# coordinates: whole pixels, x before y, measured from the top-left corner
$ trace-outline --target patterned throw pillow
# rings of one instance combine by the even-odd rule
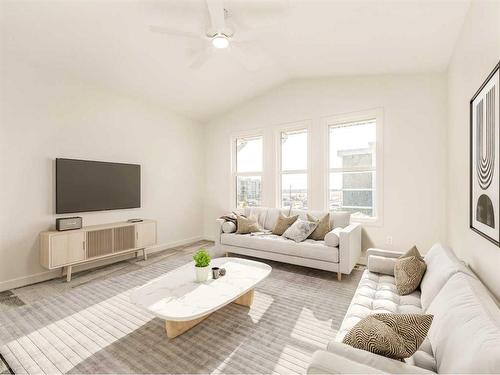
[[[331,231],[330,220],[330,214],[328,213],[320,219],[318,219],[308,213],[307,216],[308,221],[317,222],[318,222],[318,225],[308,238],[315,240],[324,240],[326,234]]]
[[[272,231],[273,234],[281,236],[298,218],[298,215],[290,216],[288,217],[280,213],[277,221]]]
[[[238,215],[237,218],[237,227],[236,234],[246,234],[255,232],[259,232],[261,230],[257,221],[257,218],[251,217],[247,218],[240,215]]]
[[[400,295],[404,295],[409,294],[416,290],[420,285],[423,276],[426,270],[426,264],[415,245],[410,250],[395,261],[394,270],[396,289]]]
[[[348,345],[393,359],[402,360],[411,356],[416,352],[424,340],[430,328],[433,319],[433,315],[408,314],[373,314],[364,318],[355,325],[344,337],[343,342]]]
[[[318,224],[317,222],[312,222],[300,219],[298,219],[283,233],[283,237],[293,240],[296,242],[302,242],[314,231]]]

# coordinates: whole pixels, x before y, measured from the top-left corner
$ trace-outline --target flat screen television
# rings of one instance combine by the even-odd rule
[[[57,158],[56,163],[56,214],[133,208],[139,208],[141,204],[141,165],[71,159]]]

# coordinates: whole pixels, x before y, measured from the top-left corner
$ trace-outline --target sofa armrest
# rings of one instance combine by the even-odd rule
[[[332,341],[328,344],[327,351],[329,352],[338,355],[337,356],[368,367],[377,370],[378,372],[394,374],[434,374],[434,372],[396,360],[392,359],[347,345],[339,342]]]
[[[389,258],[398,258],[403,254],[400,252],[394,251],[381,249],[375,248],[369,248],[366,253],[367,257],[371,255],[374,255]]]
[[[382,374],[383,372],[368,366],[361,364],[338,355],[337,354],[325,351],[316,351],[313,355],[307,370],[307,374],[311,375],[316,374],[375,374],[377,373]]]
[[[226,220],[218,218],[217,220],[216,218],[216,226],[215,237],[214,241],[216,246],[220,245],[221,235],[223,233],[222,226]]]
[[[214,237],[214,246],[211,250],[210,253],[213,258],[222,256],[224,252],[223,251],[221,247],[221,234],[223,233],[222,228],[223,223],[224,224],[225,220],[223,219],[218,218],[217,220],[216,218],[216,223]]]
[[[362,226],[358,223],[353,223],[344,228],[340,231],[339,242],[339,269],[341,273],[350,274],[352,270],[358,261],[361,255],[361,242]]]

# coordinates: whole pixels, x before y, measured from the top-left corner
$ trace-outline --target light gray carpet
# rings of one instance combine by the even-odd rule
[[[130,303],[128,297],[130,290],[191,260],[191,248],[158,258],[145,265],[89,281],[42,298],[35,298],[29,303],[0,311],[0,351],[15,373],[140,373],[304,373],[314,351],[325,348],[328,341],[334,338],[358,284],[362,272],[356,271],[339,282],[335,279],[337,274],[273,262],[265,262],[274,267],[271,275],[257,287],[252,308],[231,304],[216,312],[199,325],[173,340],[167,340],[164,329],[164,322]],[[44,289],[43,283],[30,288],[30,293],[36,294],[36,288]]]

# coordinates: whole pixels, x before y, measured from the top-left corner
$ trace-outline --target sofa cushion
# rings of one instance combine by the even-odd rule
[[[334,228],[339,227],[344,228],[350,225],[351,212],[334,212],[336,211],[332,212],[330,216],[331,218],[331,227]]]
[[[269,230],[273,229],[280,212],[286,216],[298,215],[302,220],[307,220],[307,213],[321,219],[327,212],[314,210],[306,211],[308,210],[301,210],[286,208],[249,207],[246,207],[238,211],[248,217],[251,216],[257,217],[259,225],[263,228]],[[337,211],[330,211],[330,227],[333,228],[339,227],[344,228],[350,224],[350,219],[351,215],[349,212]]]
[[[312,215],[308,214],[307,213],[307,218],[309,221],[318,222],[316,229],[312,232],[308,238],[315,240],[324,240],[327,233],[331,231],[330,218],[330,214],[328,213],[322,217],[318,218]]]
[[[437,366],[436,362],[429,339],[426,336],[426,338],[419,348],[412,357],[405,360],[407,364],[415,366],[431,371],[436,372],[437,370]]]
[[[500,373],[500,310],[480,281],[466,273],[458,272],[449,279],[428,307],[427,312],[434,315],[434,320],[428,335],[436,359],[438,373]]]
[[[290,209],[274,208],[266,208],[267,212],[264,224],[264,229],[271,230],[274,228],[278,220],[279,215],[290,216]]]
[[[428,308],[434,298],[449,279],[453,275],[458,272],[463,272],[473,276],[473,273],[467,268],[463,262],[458,259],[451,249],[438,243],[433,246],[424,257],[427,268],[420,285],[421,293],[421,302],[424,310]]]
[[[254,217],[256,218],[258,223],[261,228],[269,229],[273,229],[271,228],[265,228],[266,219],[267,217],[268,209],[264,207],[245,207],[243,211],[243,214],[247,217]]]
[[[398,294],[393,276],[385,275],[379,275],[365,270],[337,335],[336,341],[341,341],[347,332],[357,323],[363,318],[373,313],[413,313],[417,314],[422,313],[420,301],[420,291],[415,291],[410,294],[402,296]]]
[[[301,242],[305,240],[315,229],[318,225],[318,223],[300,219],[298,219],[283,233],[283,237],[293,240],[296,242]]]
[[[284,232],[298,219],[298,215],[288,217],[280,213],[278,217],[277,221],[272,230],[272,233],[276,235],[283,235]]]
[[[350,359],[335,353],[326,351],[318,350],[313,355],[310,363],[307,369],[307,375],[343,374],[387,374],[387,371],[380,370],[367,365],[360,361]],[[366,352],[362,351],[364,355]],[[384,357],[376,356],[382,358]],[[353,350],[357,349],[352,348]]]
[[[371,272],[379,273],[394,276],[394,268],[397,258],[389,258],[384,256],[372,255],[368,255],[367,269]]]
[[[339,246],[340,238],[340,233],[342,230],[342,228],[336,228],[326,234],[324,240],[326,245],[329,246],[333,247],[337,247]]]
[[[424,340],[431,325],[433,319],[432,315],[416,314],[373,314],[364,318],[353,327],[344,337],[343,342],[356,348],[379,354],[392,359],[403,359],[412,356],[418,349]]]
[[[225,221],[222,225],[222,231],[225,233],[231,233],[236,232],[236,228],[237,228],[235,223],[231,221]]]
[[[280,236],[271,234],[253,235],[241,235],[232,233],[228,234],[223,233],[221,236],[221,243],[225,245],[250,248],[258,250],[266,251],[305,258],[315,259],[329,262],[338,263],[338,248],[326,246],[323,241],[306,240],[302,242],[298,243]]]
[[[236,229],[237,227],[236,233],[241,234],[251,233],[254,232],[258,232],[261,230],[256,217],[251,216],[249,217],[245,217],[238,215],[237,218],[237,224]]]
[[[423,276],[426,270],[426,265],[417,248],[414,245],[410,250],[395,261],[394,269],[394,273],[396,285],[399,294],[404,295],[411,293],[419,287]]]
[[[330,353],[337,355],[336,361],[331,363],[329,368],[321,373],[326,374],[349,374],[353,373],[366,374],[372,374],[381,371],[385,374],[417,374],[424,373],[429,374],[430,372],[424,369],[408,364],[409,359],[404,362],[387,358],[382,356],[367,352],[363,350],[357,349],[342,343],[332,341],[328,343],[327,350]],[[352,364],[353,363],[362,364],[369,367],[369,370],[356,371],[355,367],[344,366],[347,368],[343,371],[338,371],[344,367],[343,362],[347,362]],[[342,363],[342,367],[337,366]]]
[[[347,227],[350,223],[350,219],[351,215],[349,212],[344,212],[330,211],[330,227],[333,228],[339,227],[343,228]],[[300,219],[307,220],[307,213],[317,218],[321,218],[329,212],[313,210],[308,211],[304,210],[292,209],[290,215],[299,215]]]

